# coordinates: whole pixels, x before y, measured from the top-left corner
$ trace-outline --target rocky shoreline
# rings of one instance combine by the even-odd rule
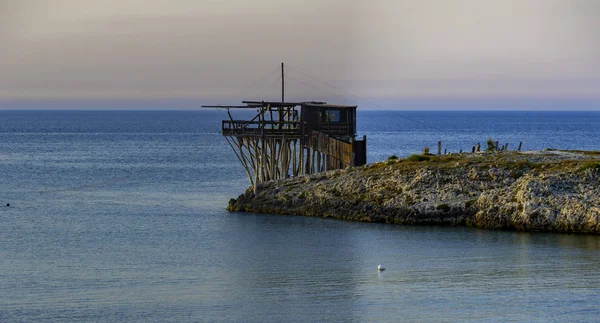
[[[356,221],[402,224],[466,225],[479,228],[527,231],[600,233],[600,152],[580,151],[559,151],[552,150],[537,152],[500,152],[450,155],[446,156],[414,155],[405,159],[390,159],[370,165],[263,183],[259,185],[256,195],[251,188],[236,199],[231,200],[227,209],[233,211],[313,216]]]

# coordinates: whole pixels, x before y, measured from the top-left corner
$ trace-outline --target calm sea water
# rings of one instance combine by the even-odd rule
[[[301,217],[230,213],[223,210],[229,199],[243,192],[248,184],[243,171],[218,130],[223,111],[0,111],[0,205],[11,203],[11,207],[0,207],[0,322],[82,322],[293,321],[512,322],[595,322],[600,316],[600,236],[482,231],[469,228],[402,226],[357,223]],[[560,148],[569,149],[599,149],[600,112],[422,112],[360,111],[358,135],[368,135],[369,161],[383,160],[392,154],[407,156],[429,146],[434,150],[439,139],[450,151],[467,150],[490,137],[514,148],[523,140],[524,149]],[[381,262],[389,269],[379,273],[376,269]]]

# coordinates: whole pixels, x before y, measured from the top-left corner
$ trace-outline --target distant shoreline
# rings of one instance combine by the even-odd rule
[[[231,200],[227,209],[233,211],[311,216],[366,222],[377,222],[395,224],[461,225],[487,229],[554,232],[600,233],[600,152],[548,150],[544,151],[459,154],[445,156],[415,155],[405,159],[394,159],[365,166],[264,183],[260,185],[256,195],[250,189],[236,199]]]

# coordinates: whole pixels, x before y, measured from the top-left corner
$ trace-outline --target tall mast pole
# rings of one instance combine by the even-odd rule
[[[281,71],[282,87],[282,102],[285,102],[284,97],[284,64],[282,61],[281,66]]]

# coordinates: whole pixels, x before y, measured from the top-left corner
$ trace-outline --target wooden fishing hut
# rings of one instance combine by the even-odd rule
[[[339,105],[313,101],[297,102],[242,101],[243,105],[235,106],[202,106],[209,108],[222,108],[227,110],[229,119],[222,121],[221,131],[245,170],[252,186],[256,191],[257,184],[266,181],[321,172],[366,164],[366,135],[360,140],[356,140],[356,106]],[[236,109],[256,109],[254,117],[248,120],[239,120],[234,118],[230,111]]]

